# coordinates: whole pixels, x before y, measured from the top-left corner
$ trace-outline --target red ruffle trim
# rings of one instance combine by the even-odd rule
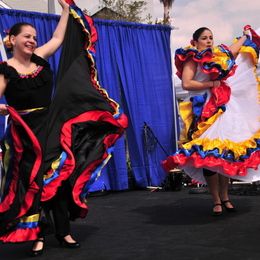
[[[86,183],[90,178],[93,171],[107,158],[108,154],[105,152],[102,157],[102,158],[91,163],[80,176],[77,180],[75,184],[75,186],[73,190],[73,197],[76,204],[82,208],[87,208],[86,204],[80,200],[80,195]],[[117,139],[122,135],[118,134],[111,134],[104,139],[104,149],[105,151],[114,144]]]
[[[223,81],[221,81],[221,85],[218,87],[211,88],[211,96],[207,103],[204,105],[203,110],[201,116],[201,121],[204,121],[214,115],[218,110],[218,108],[228,103],[229,99],[230,99],[231,91],[230,87]]]
[[[190,59],[197,63],[201,64],[201,68],[203,72],[203,73],[211,75],[210,76],[211,80],[215,80],[219,77],[220,69],[215,67],[216,66],[211,66],[211,68],[205,68],[204,63],[210,63],[214,55],[210,49],[205,51],[202,55],[200,52],[199,56],[200,54],[202,56],[198,57],[198,52],[196,49],[186,49],[186,53],[180,53],[175,55],[175,65],[177,69],[176,75],[181,79],[182,77],[183,67],[185,62]],[[235,73],[237,65],[234,65],[224,78],[223,76],[222,80],[224,80],[231,76]],[[223,44],[220,45],[225,49],[229,48]]]
[[[75,5],[74,1],[72,0],[64,0],[70,5]]]
[[[94,25],[93,19],[89,16],[85,15],[85,19],[86,19],[89,25],[91,30],[90,31],[90,40],[91,46],[90,44],[89,50],[95,53],[96,53],[95,44],[97,42],[98,38],[98,36],[96,28]]]
[[[212,52],[207,50],[201,58],[197,58],[196,55],[198,54],[196,50],[194,50],[190,49],[189,51],[188,49],[186,55],[182,54],[176,54],[175,57],[175,65],[177,69],[176,75],[181,79],[182,78],[183,66],[186,61],[190,59],[196,62],[196,63],[200,63],[209,62],[212,58]],[[212,68],[212,72],[214,73],[216,72],[216,68]]]
[[[193,153],[192,155],[188,157],[182,154],[178,154],[173,156],[169,156],[167,159],[162,162],[162,166],[166,172],[168,172],[176,167],[188,165],[197,168],[218,168],[219,172],[221,172],[231,177],[240,176],[247,176],[247,169],[250,168],[257,170],[260,163],[260,151],[255,151],[257,152],[252,153],[250,157],[242,162],[230,162],[223,159],[210,156],[203,158],[197,153]]]
[[[75,160],[73,155],[71,151],[72,141],[72,125],[77,123],[91,121],[98,121],[107,122],[114,125],[118,127],[118,133],[109,135],[104,138],[104,152],[109,147],[113,145],[118,138],[123,134],[124,130],[127,126],[127,117],[123,114],[116,120],[112,115],[112,114],[106,111],[89,111],[67,121],[63,126],[61,132],[61,140],[60,138],[61,145],[68,156],[60,172],[60,177],[54,180],[44,187],[41,200],[46,201],[52,198],[55,194],[58,187],[63,183],[61,182],[69,178],[73,171],[75,166]],[[84,185],[89,179],[92,172],[107,156],[106,151],[102,158],[91,163],[80,176],[76,182],[74,187],[74,191],[73,195],[75,203],[79,206],[83,208],[87,208],[85,204],[81,202],[79,196]]]
[[[18,124],[23,127],[25,131],[28,135],[31,141],[34,152],[35,150],[36,159],[33,165],[32,170],[30,176],[30,182],[28,190],[25,195],[24,200],[19,213],[16,218],[18,218],[24,215],[28,210],[31,206],[34,200],[34,196],[39,192],[39,187],[34,181],[40,168],[42,155],[40,145],[37,139],[33,133],[27,125],[22,119],[16,111],[12,107],[8,106],[8,110],[11,118],[14,123],[11,128],[12,135],[15,149],[14,164],[13,177],[10,186],[8,195],[6,196],[4,200],[0,205],[0,213],[8,210],[12,204],[14,199],[17,192],[17,183],[19,176],[19,162],[22,156],[23,148],[21,140],[17,132],[16,132],[14,124]]]
[[[250,30],[252,36],[252,40],[258,47],[259,49],[260,47],[260,36],[252,29],[250,25],[246,25],[244,28],[244,30]]]
[[[5,236],[0,236],[0,241],[4,242],[5,243],[16,243],[28,241],[32,241],[37,239],[40,232],[40,228],[38,227],[34,228],[30,228],[22,229],[18,229],[9,233],[4,235]]]

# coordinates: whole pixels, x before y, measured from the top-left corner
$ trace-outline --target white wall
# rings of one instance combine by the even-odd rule
[[[24,10],[28,11],[43,12],[47,12],[47,0],[4,0],[4,4],[5,3],[13,9]]]
[[[91,12],[89,13],[91,14],[92,9],[94,13],[97,9],[99,5],[99,0],[74,0],[74,1],[78,7],[82,9],[86,9]],[[55,12],[56,14],[60,14],[61,12],[61,8],[58,2],[54,0],[51,1],[54,1],[55,7]]]

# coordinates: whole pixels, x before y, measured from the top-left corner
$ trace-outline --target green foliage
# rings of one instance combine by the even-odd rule
[[[110,12],[109,17],[104,17],[105,19],[118,20],[123,20],[131,22],[142,22],[145,20],[141,18],[141,14],[146,8],[147,2],[145,1],[124,0],[100,0],[100,8],[106,7],[112,10],[111,14]]]

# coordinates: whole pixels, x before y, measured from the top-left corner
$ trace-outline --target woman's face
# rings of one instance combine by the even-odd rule
[[[212,48],[213,46],[214,41],[213,40],[213,35],[211,31],[209,30],[204,30],[199,37],[197,41],[194,41],[195,45],[196,48],[200,51],[201,51],[207,48]]]
[[[21,32],[17,35],[16,36],[12,35],[10,38],[13,48],[14,51],[17,51],[24,54],[32,55],[37,46],[36,33],[36,29],[28,25],[25,25],[21,27]]]

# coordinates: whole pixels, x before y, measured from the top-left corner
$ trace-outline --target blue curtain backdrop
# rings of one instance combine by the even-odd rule
[[[95,20],[99,38],[96,48],[97,49],[96,58],[99,77],[102,86],[107,89],[110,96],[120,103],[121,107],[129,118],[129,126],[127,130],[126,137],[133,176],[138,187],[143,188],[149,185],[160,185],[166,177],[159,163],[168,155],[174,152],[174,117],[172,79],[170,44],[170,27],[155,25],[147,25],[132,23],[99,20]],[[118,190],[128,189],[129,172],[126,163],[126,140],[122,137],[115,146],[113,156],[101,176],[92,187],[92,191],[107,189]],[[3,37],[3,31],[9,28],[16,22],[25,21],[34,24],[38,33],[38,41],[39,45],[50,39],[58,20],[58,16],[52,15],[12,10],[0,9],[1,18],[0,25],[0,31]],[[56,73],[60,52],[49,60],[54,71]]]
[[[172,77],[170,43],[170,28],[165,26],[155,25],[146,25],[113,21],[95,20],[99,35],[99,40],[97,46],[97,62],[102,84],[108,89],[110,93],[116,94],[121,93],[122,106],[129,119],[129,126],[127,130],[127,138],[129,149],[131,164],[136,182],[139,187],[145,187],[148,185],[160,185],[164,179],[165,175],[160,165],[160,161],[166,157],[165,153],[149,133],[146,136],[147,141],[145,143],[144,132],[144,124],[146,123],[167,153],[173,153],[173,140],[174,135],[173,118],[174,114],[173,103]]]

